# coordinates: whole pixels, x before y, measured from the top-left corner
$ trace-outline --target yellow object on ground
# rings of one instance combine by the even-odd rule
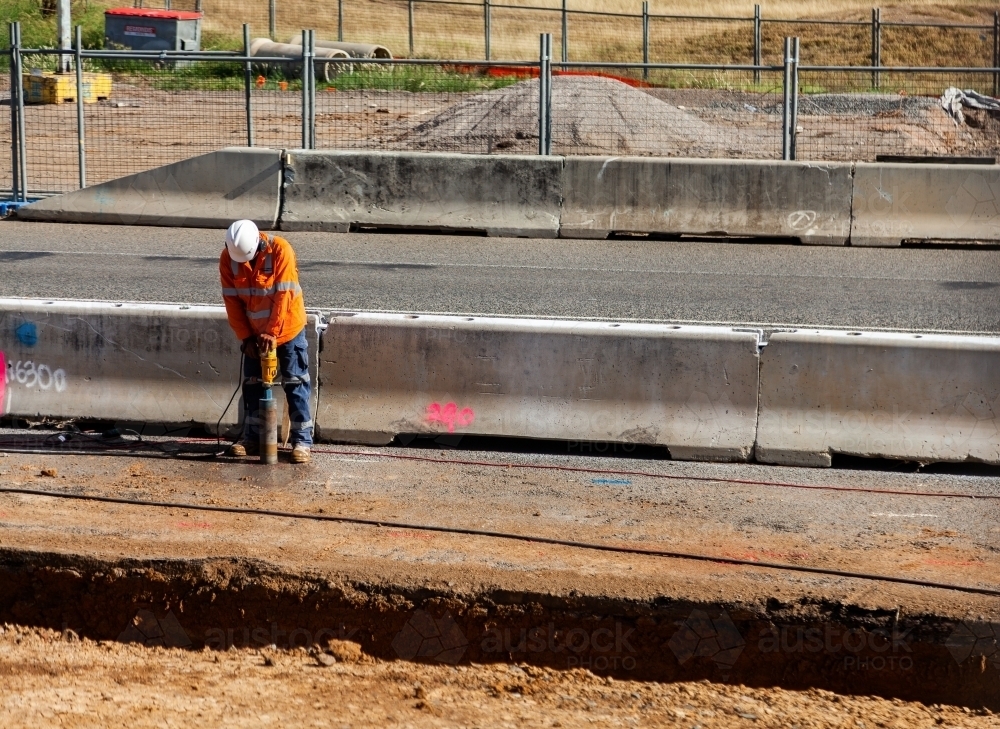
[[[57,74],[53,72],[34,70],[30,73],[23,74],[23,86],[26,103],[46,104],[76,103],[76,73]],[[110,99],[112,88],[112,78],[110,74],[84,72],[82,76],[82,89],[84,103],[94,103],[101,99]]]

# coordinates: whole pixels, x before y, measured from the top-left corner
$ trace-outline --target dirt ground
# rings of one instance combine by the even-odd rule
[[[319,650],[232,649],[228,651],[171,649],[82,640],[69,632],[27,629],[7,624],[0,627],[0,723],[7,729],[59,726],[67,728],[197,726],[258,727],[572,727],[716,727],[833,728],[1000,727],[1000,717],[989,711],[860,696],[843,696],[820,690],[755,689],[703,681],[667,684],[618,680],[597,676],[584,669],[559,671],[527,665],[436,666],[376,659],[364,654],[356,643],[336,640]]]
[[[673,683],[707,679],[719,684],[826,690],[998,710],[1000,601],[989,595],[731,564],[610,552],[539,542],[554,537],[605,545],[674,550],[743,560],[872,572],[996,589],[998,476],[786,469],[748,464],[702,464],[575,455],[439,451],[323,447],[308,467],[263,467],[249,460],[166,459],[131,455],[8,454],[0,458],[0,480],[6,488],[31,488],[53,493],[284,511],[310,518],[95,502],[20,493],[0,493],[0,622],[61,630],[95,640],[127,640],[155,646],[290,650],[335,639],[356,642],[378,660],[423,660],[441,665],[520,664],[561,671],[583,668],[619,680]],[[464,528],[526,535],[527,541],[450,531]],[[947,492],[985,498],[949,498]]]
[[[569,456],[316,446],[308,467],[263,468],[252,459],[185,460],[115,455],[7,455],[0,459],[0,480],[5,485],[151,500],[255,508],[515,533],[642,548],[661,548],[755,561],[771,561],[997,588],[1000,559],[1000,478],[782,468],[748,464],[706,464]],[[105,556],[236,557],[278,562],[294,570],[349,567],[369,579],[419,574],[418,582],[443,580],[460,592],[494,584],[514,589],[537,589],[540,578],[548,589],[620,596],[665,593],[696,600],[712,599],[722,591],[745,600],[765,600],[776,595],[855,601],[874,607],[904,605],[911,611],[960,616],[978,612],[1000,617],[997,599],[896,585],[877,585],[816,575],[795,575],[713,563],[691,563],[624,554],[594,553],[571,548],[395,528],[168,510],[0,493],[0,547],[82,551]],[[986,499],[921,498],[919,491],[983,494]],[[532,466],[593,467],[597,473],[563,471]],[[915,491],[914,497],[880,494],[879,489]],[[826,486],[859,488],[855,493],[808,488]],[[636,469],[635,474],[615,475],[619,468]],[[762,480],[757,487],[740,482]]]

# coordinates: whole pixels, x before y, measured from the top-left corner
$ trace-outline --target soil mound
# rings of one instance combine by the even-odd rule
[[[599,77],[557,77],[553,78],[552,101],[552,125],[553,151],[562,154],[654,154],[669,156],[692,153],[699,146],[715,147],[716,129],[696,116],[617,80]],[[537,154],[539,90],[537,78],[507,87],[470,96],[404,133],[397,141],[408,143],[412,148],[448,151],[480,147],[492,152]]]

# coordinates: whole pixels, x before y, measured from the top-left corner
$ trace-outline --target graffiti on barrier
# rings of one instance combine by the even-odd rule
[[[29,347],[34,347],[37,343],[38,339],[37,328],[33,322],[24,322],[15,329],[15,334],[19,342],[23,345]]]
[[[455,402],[450,402],[443,405],[435,402],[427,405],[426,420],[430,423],[440,423],[446,426],[448,433],[454,433],[456,428],[471,425],[475,418],[475,414],[473,410],[467,407],[459,410]]]
[[[10,385],[17,384],[29,389],[37,388],[44,391],[52,389],[59,393],[65,392],[67,385],[66,372],[62,368],[54,369],[46,364],[36,363],[30,360],[26,361],[5,362],[4,369],[6,383]]]

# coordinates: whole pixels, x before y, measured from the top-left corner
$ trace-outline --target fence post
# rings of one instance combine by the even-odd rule
[[[19,151],[17,109],[16,99],[19,93],[19,81],[17,68],[14,56],[14,48],[17,42],[16,35],[15,22],[8,23],[9,31],[11,63],[10,70],[11,76],[10,80],[11,98],[10,106],[11,126],[11,161],[12,183],[12,196],[15,201],[19,199]]]
[[[759,67],[761,64],[761,8],[759,4],[755,4],[754,8],[753,31],[753,64]],[[754,73],[754,83],[759,84],[761,79],[760,70],[755,68]]]
[[[276,28],[276,0],[269,0],[269,35],[272,41],[275,41],[277,33]]]
[[[568,17],[567,0],[562,0],[561,19],[561,57],[562,63],[567,63],[569,59],[568,56]]]
[[[798,96],[799,92],[799,83],[800,39],[795,36],[792,40],[791,58],[792,56],[791,83],[791,106],[789,126],[790,146],[790,155],[789,159],[796,160],[797,128]]]
[[[310,68],[309,101],[309,149],[316,149],[316,92],[315,69],[315,55],[316,51],[315,36],[315,30],[309,30],[309,37]]]
[[[1000,11],[994,11],[993,38],[993,65],[994,69],[1000,68]],[[996,97],[1000,96],[1000,72],[993,73],[993,96]]]
[[[75,57],[74,61],[76,81],[76,99],[78,158],[79,188],[83,189],[87,186],[86,177],[85,133],[84,120],[84,94],[82,56],[82,27],[78,24],[75,28]]]
[[[873,8],[872,13],[871,36],[871,65],[876,68],[881,66],[881,50],[880,46],[881,38],[880,8]],[[880,75],[878,71],[872,71],[872,88],[877,90],[880,86]]]
[[[783,84],[782,131],[783,135],[782,144],[782,160],[790,160],[792,146],[790,132],[791,110],[791,96],[792,86],[791,77],[792,73],[791,44],[791,38],[785,36],[783,50]]]
[[[409,57],[414,58],[414,0],[408,0],[408,30],[409,52]]]
[[[643,75],[644,79],[648,79],[649,73],[648,65],[649,63],[649,4],[647,0],[642,3],[642,33],[643,65],[644,63]]]
[[[28,190],[26,133],[23,82],[23,62],[20,48],[22,40],[21,35],[21,23],[17,21],[14,25],[14,31],[16,40],[12,49],[12,54],[16,67],[17,111],[17,131],[18,155],[21,201],[27,201]]]
[[[551,155],[551,69],[552,39],[551,34],[540,34],[539,76],[539,155]]]
[[[483,0],[484,24],[484,56],[487,61],[491,60],[491,0]]]
[[[344,39],[343,34],[343,0],[338,0],[338,42],[343,42]]]
[[[245,93],[245,107],[247,130],[247,147],[255,147],[253,118],[252,109],[252,66],[250,60],[250,31],[249,24],[243,24],[243,32],[244,54],[246,58],[244,69]]]
[[[311,72],[309,60],[308,30],[302,30],[302,88],[301,111],[301,147],[308,150],[309,134],[308,124],[309,118],[309,112],[308,107],[310,98],[308,89]]]

